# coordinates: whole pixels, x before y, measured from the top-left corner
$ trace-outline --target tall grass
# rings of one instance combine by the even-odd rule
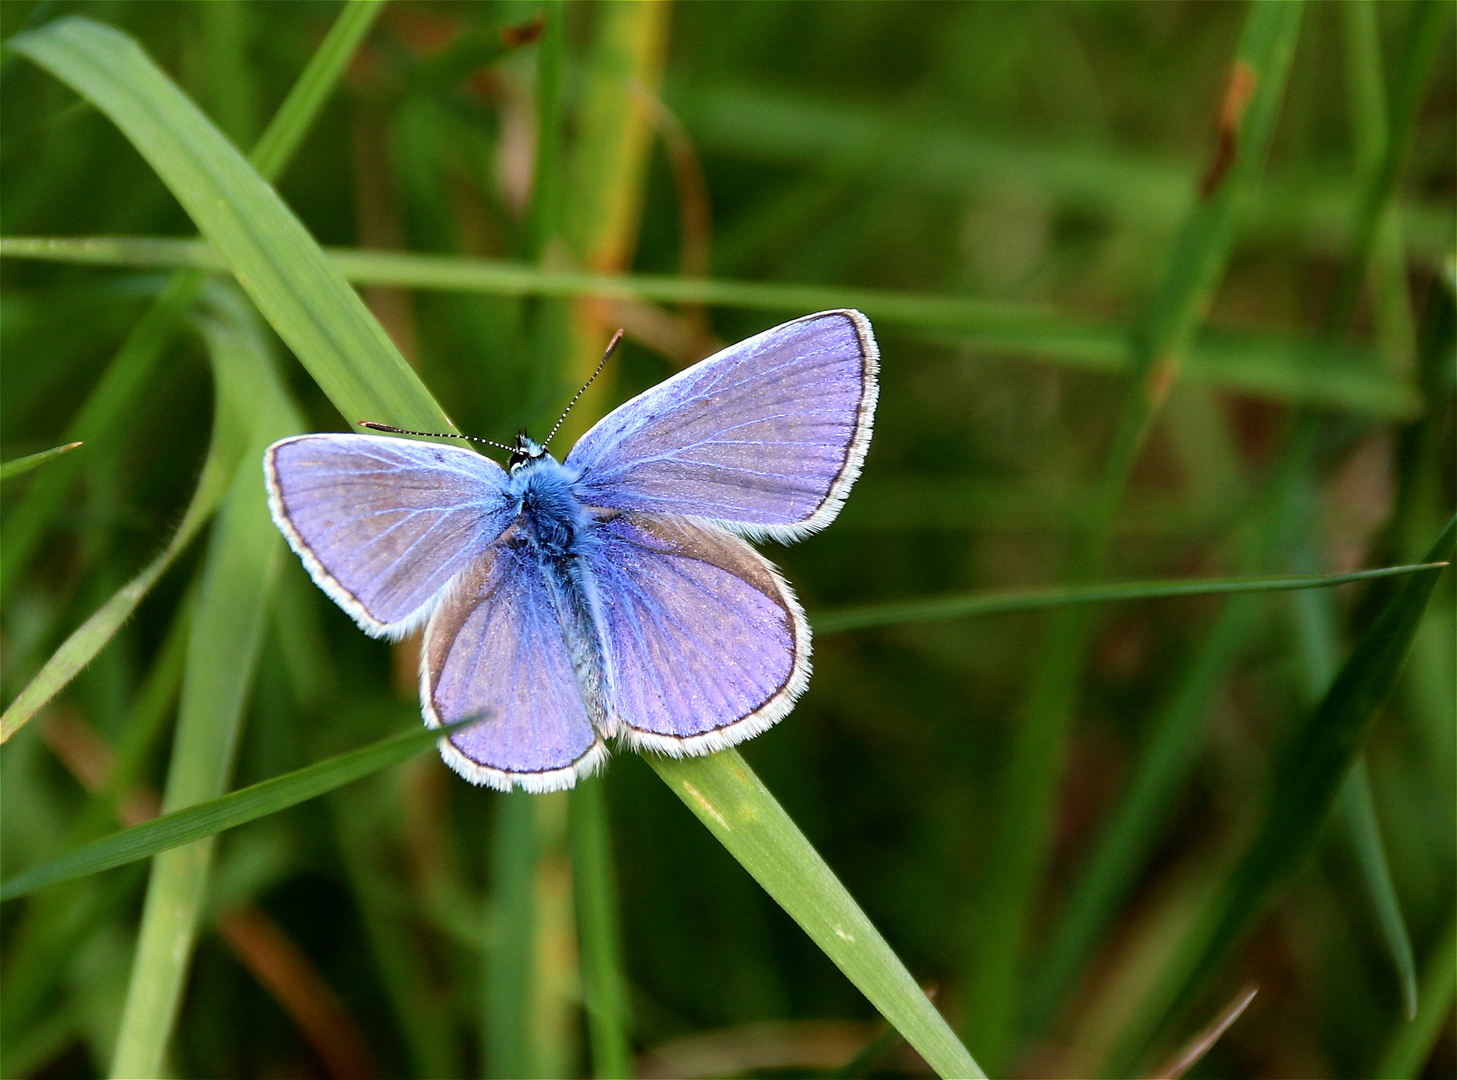
[[[1178,1059],[1209,1075],[1413,1075],[1450,1072],[1457,758],[1453,663],[1454,345],[1452,16],[1444,3],[1183,5],[502,3],[273,5],[224,0],[165,6],[1,4],[0,173],[3,664],[0,1069],[5,1075],[1006,1075],[1136,1075]],[[309,584],[267,519],[257,458],[274,437],[368,420],[496,437],[549,422],[619,325],[629,343],[572,417],[568,441],[619,400],[780,316],[843,304],[863,307],[881,334],[885,386],[872,456],[840,523],[806,544],[776,552],[819,632],[811,693],[782,725],[737,751],[680,762],[618,754],[606,774],[558,797],[470,789],[442,768],[417,724],[411,646],[370,643]]]

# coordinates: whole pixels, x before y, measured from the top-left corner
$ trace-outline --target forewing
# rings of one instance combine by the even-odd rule
[[[602,525],[600,546],[587,565],[598,592],[598,615],[605,654],[608,707],[619,731],[630,745],[676,756],[702,754],[725,748],[766,729],[787,714],[809,679],[810,634],[797,600],[773,567],[742,539],[713,526],[672,518],[634,514],[619,517]]]
[[[625,403],[593,427],[572,450],[564,463],[579,471],[583,499],[598,506],[715,519],[744,534],[791,539],[824,527],[835,517],[860,469],[869,443],[877,392],[878,353],[868,320],[856,310],[827,311],[782,324],[721,351]]]
[[[422,652],[422,707],[430,727],[482,715],[483,721],[442,739],[441,754],[450,767],[471,782],[509,791],[514,786],[537,792],[570,788],[578,777],[589,774],[605,756],[606,748],[594,730],[575,672],[571,647],[559,621],[540,563],[529,548],[507,539],[478,557],[463,573],[428,621]]]
[[[467,450],[405,440],[358,435],[312,434],[281,440],[265,451],[264,468],[273,518],[318,585],[373,635],[401,636],[420,623],[444,587],[497,538],[509,522],[506,472],[489,459]]]

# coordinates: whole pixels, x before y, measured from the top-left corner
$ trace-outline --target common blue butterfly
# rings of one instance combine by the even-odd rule
[[[423,624],[421,695],[424,720],[431,727],[479,715],[486,718],[441,740],[442,757],[473,783],[539,792],[568,788],[606,760],[606,739],[673,756],[704,754],[734,745],[779,721],[806,687],[810,671],[810,630],[789,584],[744,538],[792,541],[824,527],[836,516],[861,468],[870,440],[877,393],[878,350],[868,320],[855,310],[833,310],[798,318],[728,347],[628,401],[590,428],[561,463],[522,433],[505,468],[469,449],[382,436],[314,433],[281,440],[265,451],[264,468],[273,518],[318,585],[372,635],[399,639]]]

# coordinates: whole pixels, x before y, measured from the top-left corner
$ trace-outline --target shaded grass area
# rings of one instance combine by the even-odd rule
[[[1194,595],[1435,559],[1454,503],[1453,28],[1448,5],[1116,4],[269,5],[230,1],[168,5],[0,4],[0,32],[31,31],[0,68],[0,231],[6,239],[0,329],[4,608],[3,879],[8,882],[122,826],[278,777],[187,819],[202,844],[50,887],[0,908],[0,1070],[6,1075],[877,1075],[974,1074],[951,1028],[995,1075],[1133,1075],[1175,1058],[1248,982],[1261,990],[1191,1075],[1446,1075],[1453,1067],[1451,944],[1457,864],[1453,574],[1436,569],[1309,592]],[[550,422],[613,327],[628,340],[576,425],[714,349],[802,309],[860,303],[876,323],[886,363],[876,442],[843,521],[805,544],[770,552],[824,625],[811,690],[791,717],[737,754],[671,767],[626,756],[568,800],[476,791],[392,738],[415,716],[412,651],[368,641],[308,581],[260,515],[257,447],[287,429],[338,430],[359,418],[494,437]],[[126,39],[46,24],[76,13],[125,31],[161,66],[154,77]],[[1028,722],[1043,724],[1049,769],[1015,778]],[[1231,133],[1269,148],[1229,158]],[[877,1007],[923,1057],[877,1028]],[[1009,871],[1008,836],[1034,855]]]

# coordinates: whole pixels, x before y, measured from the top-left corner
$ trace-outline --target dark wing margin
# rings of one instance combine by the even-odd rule
[[[878,351],[868,319],[858,311],[845,309],[818,313],[777,326],[727,348],[628,401],[592,428],[573,449],[564,463],[579,472],[583,497],[599,507],[709,519],[745,536],[793,540],[824,527],[834,519],[859,473],[869,446],[878,391]]]

